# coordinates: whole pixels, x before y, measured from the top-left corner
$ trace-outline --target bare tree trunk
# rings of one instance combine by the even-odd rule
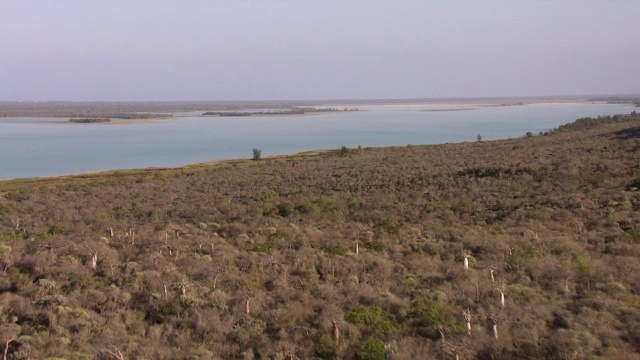
[[[357,256],[359,253],[359,244],[357,240],[356,242],[356,250],[355,252]]]
[[[463,256],[464,260],[463,261],[464,265],[464,269],[467,270],[468,270],[469,266],[469,261],[468,259],[471,255],[470,251],[466,250],[464,251],[463,252]]]
[[[495,269],[490,269],[489,272],[490,270],[490,275],[492,283],[495,283],[494,270]]]
[[[105,349],[104,351],[116,358],[118,360],[124,360],[124,356],[120,350],[114,345],[109,345],[108,349]],[[114,350],[109,350],[109,349],[113,349]]]
[[[5,347],[4,352],[3,360],[7,360],[8,350],[11,342],[15,341],[15,339],[9,339],[6,343]]]
[[[336,320],[332,320],[333,327],[332,330],[333,339],[336,344],[339,344],[340,336],[340,329],[338,325]]]
[[[471,336],[471,319],[472,317],[471,312],[468,308],[467,310],[463,311],[463,315],[466,325],[466,327],[467,335]]]
[[[500,288],[496,288],[497,292],[498,290],[500,294],[500,301],[501,307],[505,307],[505,294],[504,290]]]
[[[498,338],[498,334],[497,323],[498,322],[494,321],[492,327],[494,337],[497,341]]]
[[[95,253],[94,251],[91,257],[91,261],[90,265],[91,269],[95,271],[97,267],[98,256],[97,251]]]
[[[250,316],[250,298],[248,297],[246,298],[245,307],[245,312],[247,316]]]

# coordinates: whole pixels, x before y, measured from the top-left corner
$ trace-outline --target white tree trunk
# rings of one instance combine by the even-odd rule
[[[493,331],[494,338],[497,340],[498,338],[498,334],[497,323],[494,322],[492,327]]]
[[[11,340],[6,341],[4,352],[3,360],[7,360],[8,350],[11,342],[16,341],[13,339],[9,339]]]
[[[333,339],[337,345],[338,343],[339,345],[340,335],[340,330],[336,320],[332,320],[333,327],[332,330]]]
[[[98,258],[97,252],[95,252],[92,254],[90,266],[92,270],[96,271]]]
[[[469,267],[469,263],[468,258],[466,255],[464,258],[464,267],[466,271]]]

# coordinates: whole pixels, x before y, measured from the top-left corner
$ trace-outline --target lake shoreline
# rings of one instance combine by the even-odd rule
[[[512,98],[477,98],[449,99],[349,100],[303,101],[232,102],[224,103],[212,102],[175,102],[151,102],[132,103],[124,102],[86,103],[82,102],[0,102],[0,118],[62,118],[66,119],[78,117],[104,117],[118,119],[111,114],[176,114],[192,112],[209,112],[251,111],[258,109],[267,110],[271,109],[276,110],[285,107],[300,107],[321,108],[334,106],[339,107],[378,106],[427,106],[431,105],[448,106],[511,106],[541,104],[606,104],[607,100],[590,100],[586,98],[538,98],[534,97]],[[160,116],[148,118],[132,119],[129,121],[148,120],[158,120],[174,116]],[[93,108],[100,105],[104,106],[106,110]],[[64,110],[58,110],[55,106],[64,106]],[[266,116],[275,116],[281,114],[260,114]]]
[[[578,118],[631,112],[630,105],[560,105],[476,107],[468,112],[434,106],[426,110],[437,110],[442,112],[423,112],[424,108],[374,106],[355,112],[324,113],[327,117],[311,118],[275,115],[269,120],[250,116],[230,119],[219,117],[215,122],[198,117],[168,117],[163,119],[176,121],[161,122],[150,120],[121,120],[125,124],[145,124],[128,127],[102,127],[80,126],[64,127],[44,125],[73,125],[65,121],[51,123],[50,118],[34,119],[30,122],[13,121],[4,122],[0,146],[0,161],[3,171],[0,175],[0,181],[81,175],[137,169],[174,169],[215,164],[234,163],[250,157],[250,150],[255,147],[263,150],[264,159],[268,161],[285,157],[308,156],[309,152],[325,152],[345,146],[353,148],[359,146],[376,148],[420,144],[431,145],[475,141],[478,137],[486,141],[521,137],[527,133],[539,134]],[[121,121],[113,121],[105,124],[119,124]]]

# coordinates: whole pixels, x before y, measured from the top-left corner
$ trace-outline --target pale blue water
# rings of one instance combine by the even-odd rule
[[[187,116],[174,119],[132,124],[52,124],[50,118],[0,118],[0,179],[57,175],[99,170],[153,167],[170,167],[216,159],[250,158],[254,147],[261,148],[263,156],[286,154],[315,149],[363,146],[377,146],[475,141],[478,133],[486,140],[523,136],[528,130],[536,134],[582,117],[629,113],[635,108],[618,104],[538,104],[521,106],[487,107],[460,105],[391,105],[357,106],[366,111],[329,113],[303,116],[235,117],[201,117]],[[424,112],[428,109],[448,109],[453,108],[474,108],[470,110],[442,112]],[[66,119],[55,120],[65,123]]]

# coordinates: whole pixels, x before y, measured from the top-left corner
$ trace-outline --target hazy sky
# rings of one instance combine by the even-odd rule
[[[503,0],[385,0],[243,0],[223,1],[115,0],[103,1],[67,0],[0,0],[0,100],[223,100],[464,97],[583,94],[640,93],[640,0]]]

